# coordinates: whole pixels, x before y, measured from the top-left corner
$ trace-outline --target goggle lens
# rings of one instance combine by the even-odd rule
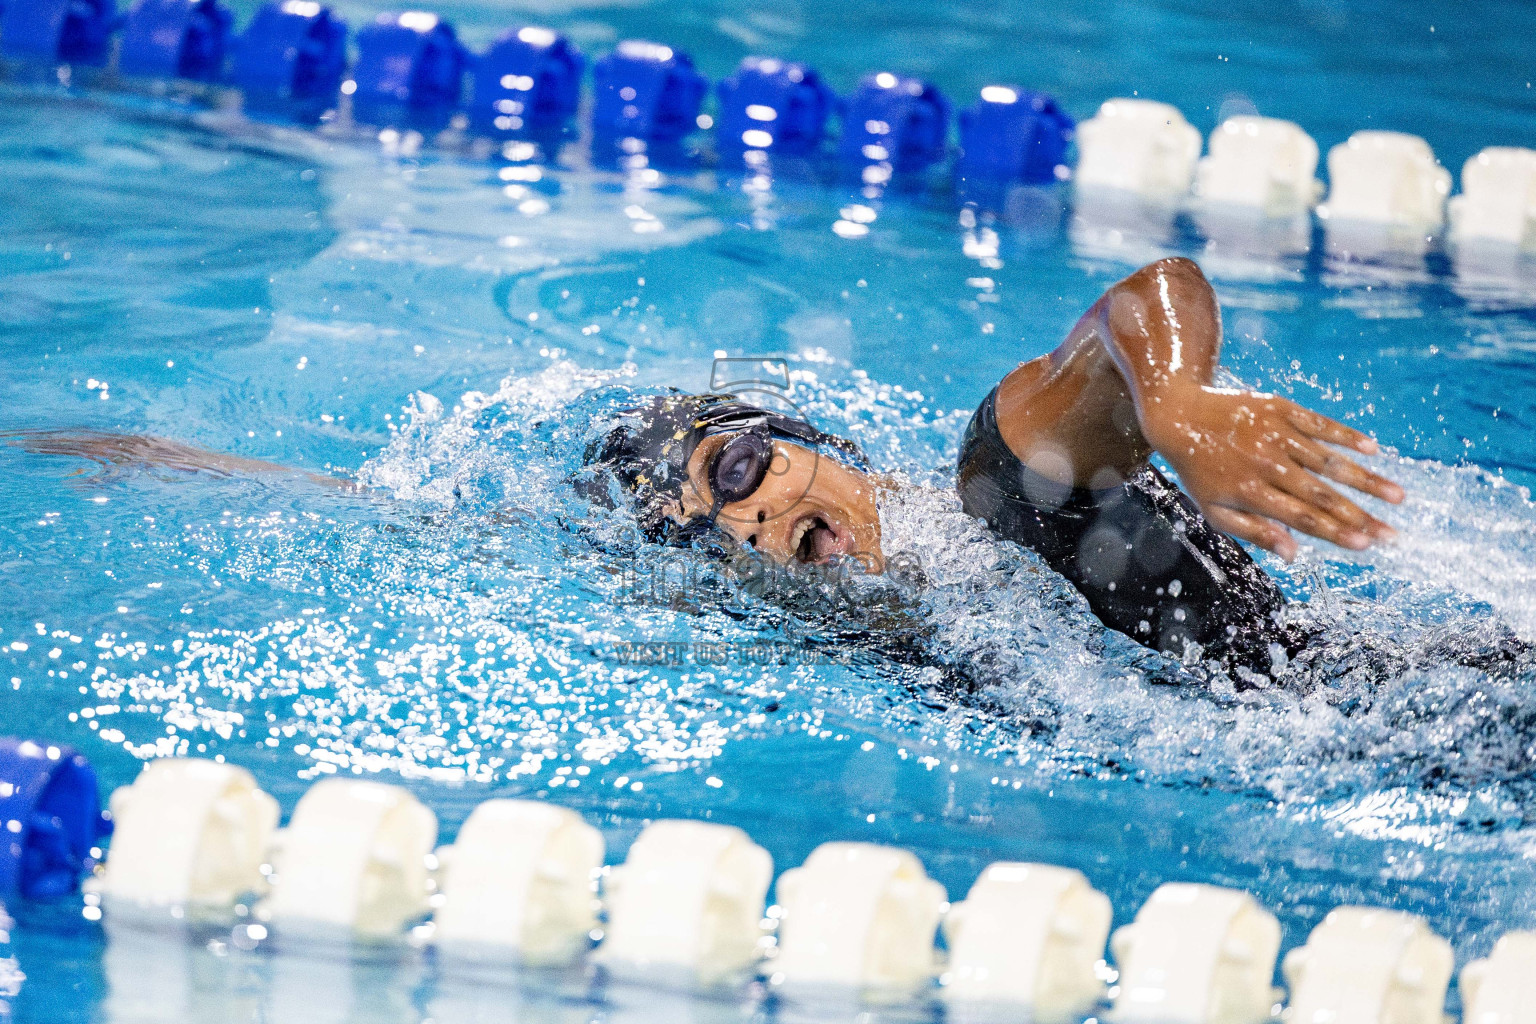
[[[761,486],[771,465],[774,454],[771,439],[755,432],[747,432],[734,437],[721,447],[711,460],[709,480],[716,507],[745,500]]]

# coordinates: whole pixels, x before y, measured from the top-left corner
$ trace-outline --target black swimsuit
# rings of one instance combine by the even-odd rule
[[[1277,586],[1236,542],[1207,523],[1191,499],[1148,464],[1122,485],[1099,491],[1058,484],[1024,466],[1003,441],[997,424],[994,389],[975,412],[960,447],[957,485],[966,512],[984,520],[1003,537],[1031,548],[1084,595],[1094,613],[1107,626],[1157,650],[1181,657],[1188,641],[1202,645],[1205,655],[1268,671],[1271,643],[1294,655],[1305,641],[1300,632],[1280,624],[1277,614],[1287,602]]]

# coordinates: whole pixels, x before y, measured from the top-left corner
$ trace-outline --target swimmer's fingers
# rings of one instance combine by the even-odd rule
[[[1293,560],[1297,551],[1297,546],[1289,531],[1279,523],[1223,505],[1212,505],[1201,508],[1207,519],[1218,529],[1225,533],[1270,551],[1287,561]]]
[[[1405,494],[1401,486],[1386,478],[1361,466],[1348,457],[1313,441],[1293,438],[1288,446],[1291,457],[1301,466],[1321,476],[1393,504],[1397,504],[1404,500]]]
[[[1327,515],[1347,528],[1365,533],[1379,540],[1391,539],[1395,533],[1389,525],[1366,512],[1353,502],[1314,474],[1321,471],[1321,453],[1297,453],[1296,459],[1287,466],[1278,466],[1270,478],[1274,486]]]
[[[1284,408],[1290,424],[1304,436],[1292,439],[1289,447],[1293,458],[1304,467],[1326,478],[1393,504],[1400,503],[1405,495],[1402,487],[1382,476],[1365,469],[1349,458],[1326,447],[1332,445],[1350,448],[1365,454],[1376,454],[1380,450],[1376,441],[1363,433],[1286,400]]]
[[[1376,454],[1380,450],[1377,442],[1366,434],[1284,399],[1286,416],[1293,426],[1311,438],[1350,448],[1365,454]]]
[[[1370,546],[1373,537],[1368,533],[1347,525],[1323,510],[1273,486],[1260,486],[1252,489],[1243,507],[1246,511],[1271,518],[1295,530],[1349,549],[1361,550]]]

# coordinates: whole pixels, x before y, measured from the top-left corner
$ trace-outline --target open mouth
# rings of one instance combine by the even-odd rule
[[[819,513],[809,513],[796,522],[791,538],[791,547],[795,559],[802,563],[813,564],[824,563],[834,555],[848,553],[852,547],[852,538],[850,534],[841,532]]]

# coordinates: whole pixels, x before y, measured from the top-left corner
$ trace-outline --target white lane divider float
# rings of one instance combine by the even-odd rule
[[[199,911],[231,908],[242,895],[260,889],[265,881],[261,872],[279,815],[278,803],[258,787],[249,772],[234,766],[201,759],[163,759],[149,763],[134,782],[113,792],[110,803],[115,824],[110,859],[92,886],[118,914],[132,907]]]
[[[1463,1024],[1536,1024],[1536,932],[1512,932],[1501,937],[1488,958],[1471,962],[1463,970],[1460,977],[1460,991],[1464,1007]]]
[[[948,899],[942,886],[928,878],[920,861],[910,851],[867,843],[835,842],[819,845],[801,867],[787,871],[779,879],[777,892],[781,911],[777,956],[771,967],[771,980],[789,990],[859,992],[878,1002],[909,997],[931,981],[935,967],[934,938]]]
[[[0,1024],[10,1024],[10,1006],[8,1000],[11,995],[19,991],[21,985],[25,980],[25,975],[20,971],[18,962],[15,957],[10,955],[11,930],[15,924],[7,914],[3,903],[0,903]]]
[[[426,913],[428,893],[426,858],[436,841],[436,816],[404,788],[364,780],[331,778],[315,783],[299,801],[288,827],[277,834],[274,861],[278,878],[271,895],[258,906],[258,915],[280,929],[280,934],[330,938],[348,935],[366,939],[396,938],[409,920]]]
[[[774,870],[770,855],[739,828],[701,822],[668,820],[649,824],[635,841],[624,864],[610,869],[605,887],[608,916],[605,937],[596,957],[612,974],[627,980],[659,980],[699,989],[725,985],[750,973],[761,951],[763,908]]]
[[[1204,203],[1252,210],[1267,217],[1282,218],[1307,213],[1319,199],[1323,185],[1315,176],[1319,158],[1318,145],[1304,130],[1292,122],[1257,116],[1239,116],[1226,119],[1209,137],[1209,154],[1197,164],[1195,191]]]
[[[438,849],[439,893],[433,898],[436,945],[447,955],[474,959],[513,960],[530,965],[549,966],[573,963],[589,945],[591,932],[596,928],[598,904],[594,890],[594,876],[603,866],[604,844],[601,834],[573,811],[543,802],[497,799],[479,804],[460,829],[455,844]]]
[[[1079,189],[1115,189],[1133,193],[1154,201],[1173,202],[1182,199],[1189,191],[1202,146],[1201,135],[1174,106],[1145,99],[1119,98],[1104,102],[1095,117],[1080,124],[1077,131],[1078,163],[1074,178]]]
[[[1359,907],[1342,907],[1331,912],[1310,934],[1306,945],[1287,954],[1283,970],[1291,990],[1288,1024],[1440,1024],[1454,959],[1448,942],[1431,932],[1421,918],[1401,912]]]
[[[1425,232],[1437,231],[1443,224],[1445,203],[1451,186],[1451,174],[1438,163],[1428,143],[1415,135],[1386,131],[1360,130],[1329,151],[1327,163],[1331,186],[1327,201],[1318,211],[1320,217],[1330,222],[1355,221]]]
[[[1449,209],[1452,239],[1459,243],[1494,242],[1536,251],[1536,150],[1514,147],[1489,147],[1469,158],[1463,166],[1461,178],[1462,193],[1450,200]]]
[[[951,1006],[1012,1007],[1026,1009],[1030,1018],[1039,1022],[1079,1018],[1103,997],[1103,984],[1095,970],[1103,956],[1112,917],[1110,899],[1094,889],[1080,872],[1047,865],[1003,862],[990,865],[973,885],[965,901],[953,906],[943,926],[951,953],[943,996]]]
[[[163,760],[112,797],[118,831],[96,884],[113,926],[138,926],[142,907],[238,911],[237,900],[264,889],[264,857],[278,867],[256,917],[286,935],[397,940],[427,908],[429,855],[436,836],[436,817],[404,788],[361,780],[324,779],[301,798],[288,829],[274,833],[277,807],[244,770],[208,761]],[[764,948],[763,905],[773,868],[770,856],[738,828],[697,822],[663,821],[647,826],[608,881],[606,935],[595,959],[620,977],[711,987],[752,977]],[[449,957],[467,949],[502,964],[562,965],[578,961],[596,932],[592,882],[604,857],[601,835],[574,812],[539,802],[494,800],[479,806],[441,855],[443,889],[436,901],[436,940]],[[944,891],[909,851],[860,843],[828,843],[780,878],[778,951],[763,973],[791,997],[827,993],[885,1003],[922,995],[935,972],[934,934],[946,908]],[[945,923],[951,954],[941,995],[955,1020],[1000,1007],[1044,1021],[1081,1016],[1101,1000],[1099,959],[1110,916],[1109,902],[1078,872],[1046,865],[1005,863],[990,866]],[[1111,942],[1120,975],[1108,1018],[1119,1024],[1255,1024],[1272,1016],[1279,993],[1270,987],[1281,934],[1274,917],[1243,892],[1182,883],[1163,885]],[[1291,993],[1286,1024],[1440,1024],[1453,964],[1451,948],[1416,916],[1348,906],[1334,911],[1284,963]],[[1463,973],[1464,1024],[1536,1024],[1536,933],[1512,933]]]
[[[1282,934],[1277,920],[1246,893],[1202,884],[1167,883],[1156,890],[1131,923],[1115,931],[1111,944],[1120,971],[1119,992],[1114,1002],[1114,1019],[1120,1023],[1177,1021],[1183,1024],[1253,1024],[1268,1019],[1277,998],[1271,984]]]

